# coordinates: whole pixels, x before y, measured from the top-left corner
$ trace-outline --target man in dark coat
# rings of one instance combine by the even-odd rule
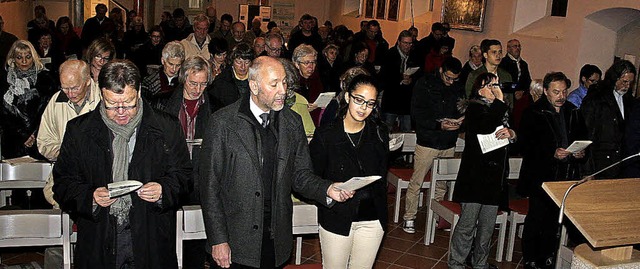
[[[312,16],[308,14],[304,14],[300,20],[302,26],[300,31],[298,31],[291,35],[288,44],[288,49],[293,52],[300,44],[304,44],[311,45],[317,51],[322,51],[323,47],[322,39],[320,35],[313,28],[314,20]]]
[[[366,34],[354,35],[353,42],[361,42],[365,44],[369,50],[369,56],[367,60],[370,63],[375,66],[381,66],[388,49],[389,49],[389,45],[387,41],[383,38],[382,33],[381,27],[378,21],[374,20],[368,21],[367,29],[365,33]]]
[[[194,56],[186,59],[183,63],[180,76],[180,85],[166,102],[165,111],[179,119],[184,134],[187,140],[188,148],[191,155],[191,160],[194,167],[194,176],[197,175],[200,152],[203,137],[209,125],[210,116],[213,111],[213,107],[207,94],[203,94],[212,77],[210,68],[206,60],[199,56]],[[206,255],[204,248],[206,240],[189,240],[184,243],[184,260],[183,268],[190,268],[199,269],[204,268],[204,263]],[[200,205],[198,182],[196,178],[193,188],[189,190],[188,196],[185,200],[187,205]]]
[[[604,80],[597,84],[595,90],[589,91],[580,108],[585,119],[589,138],[593,143],[588,149],[588,157],[585,174],[590,174],[600,170],[622,159],[622,148],[627,118],[631,113],[633,105],[633,97],[629,89],[635,80],[636,70],[632,62],[622,60],[614,63],[606,72]],[[616,166],[598,175],[597,178],[621,178],[621,166]]]
[[[103,4],[99,4],[95,6],[96,16],[90,18],[86,20],[83,26],[81,36],[82,43],[85,48],[89,47],[92,41],[107,34],[107,28],[113,27],[113,19],[106,17],[107,6]]]
[[[557,248],[556,234],[558,230],[557,220],[558,208],[541,187],[543,182],[550,181],[575,180],[580,178],[579,168],[585,155],[584,150],[573,153],[566,150],[571,143],[576,140],[584,140],[586,136],[586,128],[580,113],[574,105],[566,101],[567,91],[572,83],[562,72],[553,72],[546,75],[543,81],[544,96],[525,111],[522,118],[519,141],[522,146],[523,161],[519,178],[518,187],[519,194],[529,197],[529,210],[525,220],[524,232],[522,243],[525,267],[532,268],[551,266],[555,258],[553,254]]]
[[[421,62],[416,60],[412,51],[412,38],[409,31],[405,30],[399,34],[396,45],[387,51],[381,69],[381,81],[385,84],[382,101],[382,106],[383,118],[385,122],[392,130],[396,125],[396,119],[399,121],[400,131],[408,133],[411,129],[411,118],[410,114],[412,90],[416,81],[422,74],[419,70],[410,75],[405,74],[407,69],[421,66]]]
[[[176,210],[181,203],[180,198],[192,182],[191,165],[185,140],[177,120],[164,113],[157,112],[143,102],[137,90],[140,85],[140,75],[134,64],[128,61],[115,60],[106,64],[100,73],[99,84],[103,98],[100,108],[70,121],[65,134],[58,159],[53,171],[54,183],[54,198],[65,212],[70,213],[78,227],[77,247],[74,264],[78,268],[177,268],[175,245]],[[139,190],[112,198],[106,184],[135,179],[143,184]]]
[[[263,56],[256,59],[251,66],[249,82],[251,94],[218,111],[212,116],[209,130],[205,135],[201,158],[200,176],[201,198],[209,251],[216,263],[211,266],[219,268],[278,268],[290,259],[291,255],[293,205],[290,193],[294,191],[323,205],[332,205],[334,201],[340,202],[352,197],[354,192],[339,191],[331,181],[322,179],[313,174],[307,142],[300,117],[285,106],[286,88],[284,68],[277,59]]]

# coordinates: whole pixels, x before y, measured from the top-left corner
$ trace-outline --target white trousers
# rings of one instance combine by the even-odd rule
[[[372,268],[384,234],[383,228],[378,220],[370,221],[353,222],[348,236],[344,236],[333,233],[319,227],[319,235],[321,246],[323,268],[332,269],[342,269],[346,268],[353,269],[368,269]]]

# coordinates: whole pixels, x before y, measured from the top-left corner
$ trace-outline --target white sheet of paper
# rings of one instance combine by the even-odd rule
[[[419,69],[419,67],[412,67],[408,68],[404,71],[404,75],[410,76],[416,73]]]
[[[321,93],[315,101],[314,104],[321,108],[326,108],[326,107],[335,96],[335,92],[323,92],[325,93]]]
[[[390,151],[394,151],[400,148],[403,144],[405,135],[403,134],[395,133],[397,134],[391,134],[389,144],[389,149]]]
[[[381,178],[381,176],[368,176],[366,177],[354,177],[349,180],[338,186],[338,188],[349,191],[355,191],[368,185],[372,183]]]
[[[583,150],[587,148],[592,142],[593,141],[583,140],[577,140],[573,142],[566,150],[572,153],[575,153]]]
[[[499,130],[505,127],[501,126],[497,126],[499,127],[496,127],[495,131],[489,134],[484,135],[482,134],[478,134],[477,137],[483,154],[485,154],[492,151],[503,147],[509,144],[509,139],[500,139],[496,138],[495,133]]]
[[[127,181],[122,181],[110,183],[106,186],[109,191],[109,197],[111,198],[121,196],[129,193],[134,191],[138,189],[144,185],[140,182],[135,180],[125,180]]]

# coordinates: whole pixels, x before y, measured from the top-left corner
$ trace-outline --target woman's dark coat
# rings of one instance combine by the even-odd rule
[[[485,154],[482,153],[477,136],[479,134],[490,134],[494,133],[497,127],[503,125],[503,120],[508,109],[506,104],[496,99],[490,105],[480,100],[472,99],[469,104],[466,110],[464,123],[465,131],[465,146],[455,186],[453,197],[454,201],[462,203],[477,203],[485,205],[499,205],[505,176],[505,172],[508,168],[507,147],[503,147]]]

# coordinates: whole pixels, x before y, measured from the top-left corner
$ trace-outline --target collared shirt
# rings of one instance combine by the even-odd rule
[[[613,91],[614,97],[619,108],[623,119],[625,118],[624,108],[623,97],[624,93],[619,93],[615,90]]]
[[[261,125],[263,121],[261,117],[259,116],[264,113],[268,113],[271,111],[264,111],[258,107],[258,105],[254,103],[253,98],[249,97],[250,99],[249,107],[251,112],[256,119]]]
[[[167,75],[168,84],[171,86],[173,86],[173,80],[177,78],[179,76],[175,75],[172,77],[168,77]],[[165,74],[166,76],[166,73]]]
[[[521,71],[520,62],[521,58],[517,58],[517,59],[511,55],[507,53],[508,57],[512,60],[515,61],[518,69],[518,76],[517,80],[519,81],[521,75]]]
[[[580,85],[580,86],[570,93],[567,99],[567,100],[573,104],[578,108],[580,108],[582,102],[587,93],[587,89],[584,85]]]
[[[396,46],[398,51],[401,58],[401,61],[400,72],[403,73],[406,71],[408,58],[409,56],[404,54],[400,49],[400,48]]]

